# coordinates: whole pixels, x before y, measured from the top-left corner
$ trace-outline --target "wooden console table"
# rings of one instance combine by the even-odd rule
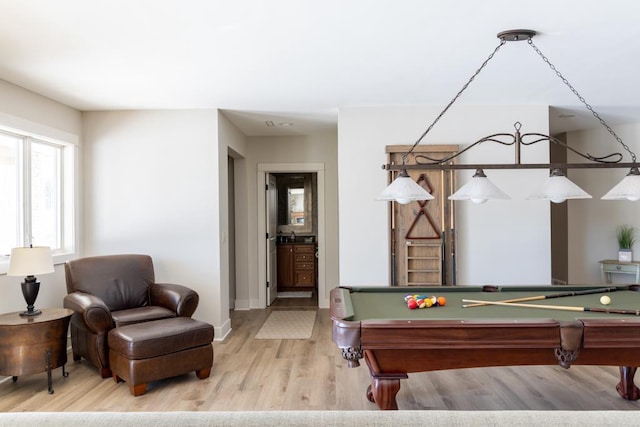
[[[61,366],[63,377],[69,376],[64,367],[67,361],[67,333],[70,320],[73,310],[61,308],[54,309],[42,309],[42,314],[31,317],[21,317],[19,312],[9,313],[0,315],[0,375],[12,376],[15,383],[19,376],[47,372],[48,380],[48,393],[53,394],[51,370]]]
[[[640,261],[621,262],[616,260],[602,260],[598,262],[602,265],[601,266],[602,281],[605,283],[612,283],[611,276],[612,273],[627,274],[631,274],[635,275],[635,283],[640,285]]]

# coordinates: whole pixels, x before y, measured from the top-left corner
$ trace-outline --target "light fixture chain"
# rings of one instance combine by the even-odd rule
[[[623,147],[630,155],[633,163],[636,163],[636,156],[615,132],[606,122],[579,93],[562,74],[550,61],[533,42],[534,41],[529,37],[528,42],[534,50],[561,80],[568,87],[593,115],[594,117],[598,119],[601,124]]]
[[[411,154],[415,148],[424,138],[431,130],[434,126],[462,94],[467,88],[479,73],[481,72],[502,46],[506,43],[506,39],[501,39],[500,43],[475,72],[464,85],[460,90],[447,105],[435,119],[431,124],[422,134],[412,146],[409,151],[402,156],[403,164],[405,164],[405,161],[409,154]]]

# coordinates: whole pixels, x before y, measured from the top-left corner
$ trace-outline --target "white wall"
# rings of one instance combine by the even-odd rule
[[[69,141],[74,139],[80,144],[79,137],[81,133],[81,114],[76,110],[4,81],[0,80],[0,124],[6,126],[27,130],[40,135],[63,139]],[[64,277],[64,269],[62,265],[56,265],[55,273],[38,276],[41,286],[36,304],[36,308],[55,307],[61,307],[63,298],[66,293],[66,287]],[[22,311],[26,310],[26,304],[22,295],[20,284],[24,278],[16,277],[9,277],[0,273],[0,289],[2,289],[2,298],[0,298],[0,313]]]
[[[246,262],[249,267],[249,283],[258,283],[259,279],[256,267],[258,263],[258,245],[262,243],[262,238],[259,242],[258,230],[257,181],[258,163],[324,163],[325,187],[325,244],[326,250],[325,271],[326,295],[319,295],[319,305],[327,308],[329,299],[328,292],[339,283],[338,276],[338,200],[337,191],[338,187],[337,144],[336,135],[332,133],[310,136],[265,137],[248,137],[247,165],[248,181],[248,204],[247,209],[249,213],[248,234],[250,251]],[[259,295],[261,289],[259,285],[252,288],[250,296],[252,308],[260,308]]]
[[[626,224],[634,226],[640,231],[640,202],[618,201],[604,201],[599,199],[628,174],[629,169],[610,169],[604,170],[584,169],[571,171],[569,177],[591,195],[593,199],[585,201],[575,201],[569,208],[568,218],[569,250],[568,274],[570,283],[580,284],[601,283],[600,265],[598,261],[606,259],[617,259],[618,246],[615,231],[618,225]],[[606,130],[600,128],[567,133],[567,141],[570,146],[598,157],[616,152],[624,155],[623,162],[631,162],[630,156]],[[640,150],[640,123],[614,126],[615,133],[638,155]],[[621,283],[628,282],[634,277],[625,275],[615,275],[615,280]],[[634,258],[638,260],[640,253],[640,243],[636,243],[634,249]],[[568,161],[580,162],[575,154]]]
[[[84,255],[99,255],[121,253],[145,253],[153,257],[157,281],[183,284],[196,290],[200,296],[200,303],[194,317],[213,324],[216,328],[216,337],[220,338],[228,329],[228,311],[222,308],[229,302],[223,296],[220,243],[221,211],[219,172],[220,165],[218,141],[218,114],[216,110],[182,110],[178,111],[139,111],[89,112],[83,114],[85,148],[83,157],[85,169],[85,198]]]
[[[379,167],[386,162],[385,145],[413,144],[440,112],[440,108],[416,107],[354,107],[340,109],[338,139],[339,178],[340,268],[340,284],[386,286],[389,278],[388,204],[374,200],[387,184],[387,174]],[[549,201],[526,201],[523,196],[516,196],[520,187],[525,195],[534,190],[536,179],[541,179],[549,173],[543,170],[521,171],[486,171],[488,177],[515,200],[497,201],[476,205],[466,202],[456,202],[457,250],[457,283],[462,285],[505,284],[549,284],[551,280]],[[485,136],[496,133],[513,133],[515,121],[519,121],[523,124],[522,132],[548,133],[548,110],[546,106],[510,107],[486,106],[482,107],[456,106],[443,117],[422,144],[459,144],[461,148]],[[485,143],[462,158],[461,163],[514,163],[514,149],[493,143]],[[548,143],[540,143],[523,150],[521,162],[548,163]],[[458,187],[469,180],[474,171],[458,173]]]

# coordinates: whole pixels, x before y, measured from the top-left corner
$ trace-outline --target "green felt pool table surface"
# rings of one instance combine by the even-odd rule
[[[566,321],[585,318],[630,318],[630,315],[592,312],[580,312],[549,309],[539,309],[491,305],[463,308],[463,299],[497,301],[542,295],[549,296],[575,291],[584,291],[587,287],[556,286],[522,287],[510,286],[512,287],[498,287],[498,292],[488,292],[479,287],[469,288],[462,287],[450,288],[434,287],[426,288],[352,288],[350,295],[352,307],[351,320],[367,321],[378,320],[437,320],[490,319],[544,318]],[[628,290],[628,286],[597,286],[592,289],[612,289],[614,292],[600,292],[593,294],[569,296],[526,302],[526,304],[586,307],[632,310],[640,310],[640,292]],[[403,297],[408,294],[417,294],[425,296],[445,296],[447,305],[427,308],[410,310]],[[600,304],[600,297],[604,295],[609,296],[612,302],[608,305]]]

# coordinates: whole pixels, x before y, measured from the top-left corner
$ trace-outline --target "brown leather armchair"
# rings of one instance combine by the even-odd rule
[[[175,317],[191,317],[196,309],[199,301],[199,295],[194,291],[182,285],[155,283],[153,264],[150,256],[131,254],[87,257],[69,261],[65,265],[66,284],[68,295],[64,297],[64,307],[74,310],[70,324],[73,358],[76,362],[83,357],[93,363],[98,369],[102,377],[106,378],[112,375],[109,365],[108,333],[113,328],[130,324]]]

